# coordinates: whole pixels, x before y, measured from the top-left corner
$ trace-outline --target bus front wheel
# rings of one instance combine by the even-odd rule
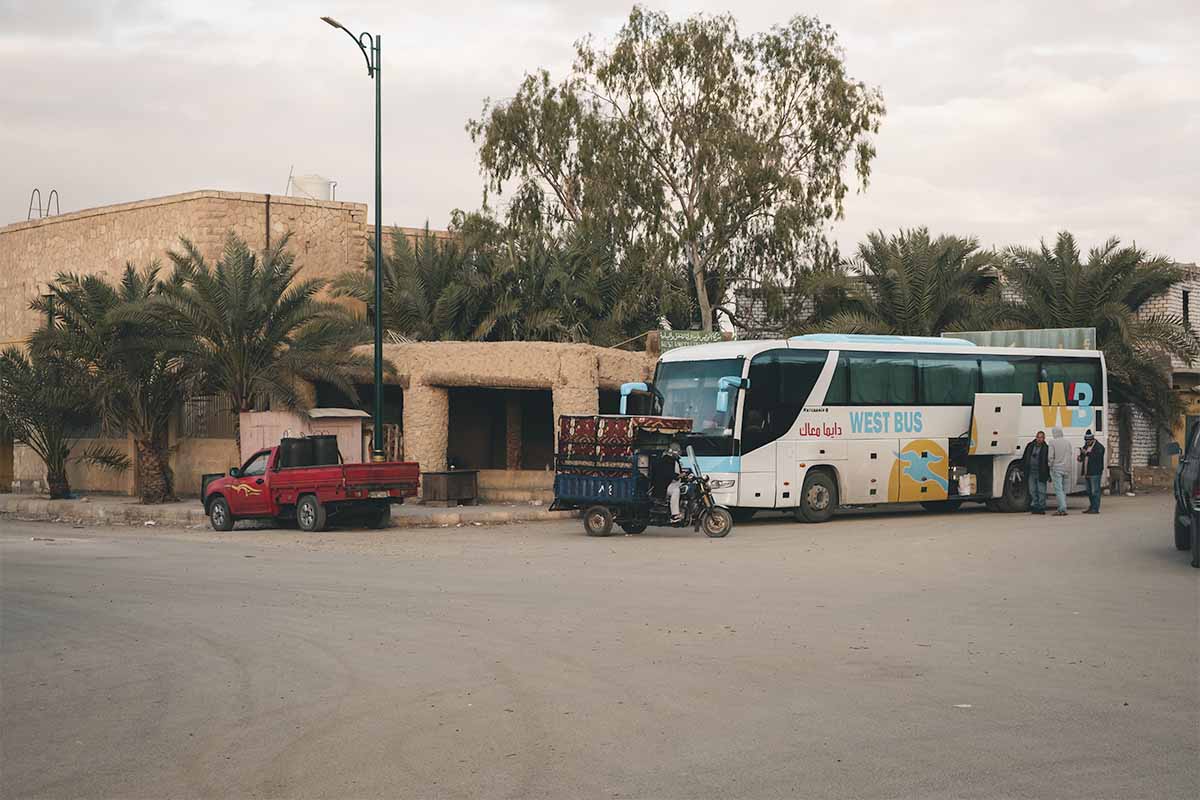
[[[811,523],[821,523],[829,520],[838,506],[838,489],[833,476],[825,471],[821,470],[809,473],[805,478],[796,515],[798,520]]]

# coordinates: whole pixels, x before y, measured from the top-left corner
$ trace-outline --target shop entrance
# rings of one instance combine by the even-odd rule
[[[553,410],[552,393],[547,390],[520,390],[489,388],[449,388],[448,392],[449,408],[449,427],[447,441],[447,462],[450,468],[492,470],[545,470],[553,467]]]

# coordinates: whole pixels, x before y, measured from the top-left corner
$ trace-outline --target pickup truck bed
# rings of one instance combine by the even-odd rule
[[[281,505],[294,505],[303,493],[316,491],[324,503],[367,498],[371,492],[387,491],[391,497],[402,499],[415,495],[419,484],[419,466],[411,462],[384,462],[380,463],[348,464],[307,467],[281,468],[271,475],[270,485],[274,501]]]

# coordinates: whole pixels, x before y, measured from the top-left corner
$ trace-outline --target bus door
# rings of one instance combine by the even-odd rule
[[[738,501],[740,506],[764,508],[796,506],[799,498],[798,479],[802,471],[799,466],[809,454],[801,451],[811,437],[799,430],[798,417],[826,365],[829,352],[825,350],[796,350],[777,348],[754,355],[748,373],[750,385],[745,397],[741,420],[741,467]],[[822,459],[829,460],[827,452]]]

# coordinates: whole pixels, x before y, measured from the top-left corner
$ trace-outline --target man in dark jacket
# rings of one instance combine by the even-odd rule
[[[1096,514],[1100,513],[1102,475],[1105,468],[1105,447],[1095,439],[1093,433],[1090,429],[1085,432],[1084,446],[1080,451],[1078,460],[1082,465],[1081,471],[1085,478],[1090,505],[1084,513]]]
[[[1024,454],[1024,467],[1030,503],[1030,514],[1045,515],[1046,495],[1046,483],[1050,478],[1050,474],[1048,454],[1049,450],[1043,431],[1039,431],[1036,435],[1035,439],[1026,446]]]

